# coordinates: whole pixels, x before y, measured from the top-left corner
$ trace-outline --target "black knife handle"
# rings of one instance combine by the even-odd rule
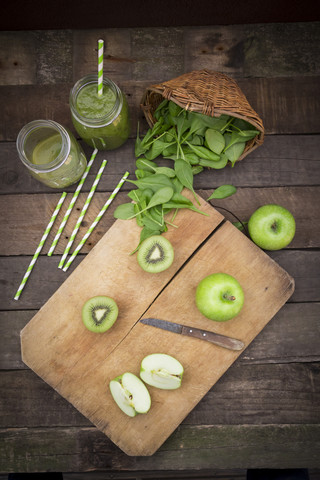
[[[233,350],[242,350],[244,347],[244,343],[240,340],[229,337],[212,332],[192,327],[182,326],[181,334],[195,338],[207,341],[222,347]]]

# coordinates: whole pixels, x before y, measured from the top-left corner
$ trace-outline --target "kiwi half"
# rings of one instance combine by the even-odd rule
[[[155,235],[145,239],[142,243],[138,251],[137,259],[139,264],[144,271],[151,273],[156,273],[161,272],[165,270],[170,267],[173,261],[174,257],[174,250],[169,240],[164,237],[160,235]]]
[[[83,305],[82,312],[82,318],[83,322],[87,329],[93,332],[98,333],[102,333],[110,329],[115,322],[117,318],[118,314],[118,307],[116,303],[112,298],[105,296],[97,296],[91,298]]]

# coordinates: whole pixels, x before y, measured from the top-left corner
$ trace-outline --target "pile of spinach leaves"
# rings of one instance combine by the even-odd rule
[[[158,107],[154,114],[156,121],[141,140],[138,130],[135,144],[136,168],[135,172],[136,180],[126,180],[134,184],[137,188],[130,191],[128,195],[132,202],[123,204],[117,207],[114,213],[115,218],[126,219],[136,218],[138,225],[142,227],[138,249],[143,240],[153,235],[159,235],[168,229],[167,225],[175,226],[173,222],[178,209],[185,208],[204,214],[187,198],[181,193],[184,187],[188,188],[194,195],[194,199],[198,202],[193,186],[194,175],[198,174],[206,167],[217,169],[224,168],[230,162],[232,167],[242,154],[247,141],[257,136],[260,132],[254,129],[251,124],[241,119],[226,115],[218,117],[212,117],[202,114],[185,110],[172,101],[164,100]],[[225,198],[236,192],[236,188],[231,185],[223,185],[214,191],[208,200],[215,198]],[[159,166],[155,161],[159,156],[173,161],[173,168],[165,166]],[[164,216],[172,210],[174,214],[170,221]]]

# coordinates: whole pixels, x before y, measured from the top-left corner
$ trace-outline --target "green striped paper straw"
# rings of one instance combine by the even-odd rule
[[[97,224],[100,220],[122,186],[129,174],[129,172],[125,172],[125,173],[116,187],[104,205],[94,221],[91,225],[86,233],[82,239],[79,243],[77,247],[68,260],[63,269],[65,273],[77,255],[91,234]]]
[[[101,38],[98,42],[98,96],[101,96],[103,92],[103,64],[104,46],[104,42]]]
[[[103,161],[95,179],[81,212],[73,231],[70,237],[70,239],[65,250],[58,266],[58,268],[62,268],[66,258],[73,243],[82,221],[89,206],[94,193],[100,180],[105,167],[107,163],[107,160],[103,160]]]
[[[56,246],[69,217],[83,185],[86,178],[89,172],[96,155],[99,149],[95,149],[92,154],[92,155],[82,176],[70,202],[68,209],[63,219],[55,237],[49,250],[47,256],[51,256]]]
[[[57,205],[54,211],[42,237],[38,246],[23,278],[14,298],[14,300],[18,300],[26,283],[28,278],[41,251],[47,237],[58,214],[67,194],[66,192],[63,192]]]

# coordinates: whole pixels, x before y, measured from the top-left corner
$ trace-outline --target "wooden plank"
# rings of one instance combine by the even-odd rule
[[[298,362],[315,362],[320,360],[318,342],[320,307],[320,303],[287,303],[275,316],[258,336],[239,357],[238,362],[245,365],[250,364],[285,363]],[[22,311],[0,311],[0,350],[3,354],[0,360],[0,369],[6,370],[27,369],[21,358],[20,332],[37,312],[36,310]]]
[[[183,73],[186,50],[184,39],[184,28],[172,28],[164,27],[162,28],[138,28],[133,30],[131,38],[132,48],[132,55],[135,60],[133,71],[133,76],[136,80],[145,82],[149,80],[153,83],[153,79],[161,74],[161,81],[168,80],[174,78]]]
[[[217,208],[223,216],[232,222],[236,222],[238,217],[242,222],[247,222],[252,214],[259,206],[271,203],[279,204],[290,210],[296,219],[296,234],[288,249],[320,248],[320,224],[314,220],[320,217],[320,187],[271,187],[269,188],[238,188],[236,194],[223,200],[212,200],[211,204]],[[0,255],[33,255],[39,242],[42,233],[46,227],[58,201],[60,194],[13,195],[0,196],[0,222],[3,226],[0,232]],[[104,234],[114,223],[114,210],[120,204],[129,201],[126,192],[120,192],[88,240],[81,253],[88,253]],[[77,235],[73,248],[74,249],[87,230],[104,204],[110,193],[105,193],[96,192]],[[56,254],[62,254],[71,235],[87,195],[81,193],[69,218],[55,251]],[[69,194],[48,237],[42,252],[47,253],[59,227],[71,199],[71,194]],[[200,195],[207,199],[213,190],[213,184],[210,190],[199,190]]]
[[[238,79],[238,83],[255,111],[259,114],[263,121],[266,133],[289,134],[312,134],[319,133],[318,116],[320,101],[317,95],[319,88],[320,76],[298,76],[294,78],[289,77],[267,78],[248,78]],[[7,105],[0,120],[0,141],[15,141],[18,132],[23,125],[37,118],[49,118],[58,122],[74,131],[71,120],[68,99],[72,83],[62,83],[58,85],[52,85],[0,86],[0,103]],[[157,83],[163,80],[158,71],[152,81],[133,81],[119,82],[119,86],[127,97],[131,115],[133,136],[135,136],[137,122],[140,114],[138,110],[142,96],[147,86]],[[24,105],[23,110],[20,105]]]
[[[84,428],[20,429],[1,430],[0,435],[2,446],[0,453],[0,472],[25,472],[42,471],[83,472],[95,470],[112,471],[156,471],[199,469],[225,469],[226,465],[229,469],[266,468],[288,468],[319,468],[319,425],[298,425],[237,426],[192,426],[182,425],[177,430],[153,457],[129,457],[116,448],[98,429],[88,427]]]
[[[243,353],[239,359],[241,363],[246,364],[286,363],[295,362],[315,362],[319,361],[319,348],[317,340],[320,326],[319,323],[319,313],[320,304],[316,303],[287,303],[276,315],[259,335]]]
[[[319,184],[320,170],[319,153],[320,145],[320,135],[310,135],[284,136],[270,135],[265,138],[264,144],[249,155],[242,161],[237,163],[234,168],[228,167],[220,170],[208,169],[195,176],[194,181],[196,189],[210,189],[222,184],[231,183],[237,186],[261,187],[280,186],[310,186]],[[4,194],[33,193],[53,193],[54,191],[31,177],[18,158],[15,143],[0,143],[0,161],[1,165],[0,192]],[[99,152],[83,187],[84,192],[89,191],[102,160],[106,158],[110,161],[99,184],[98,191],[112,191],[125,170],[131,172],[130,178],[134,178],[135,163],[134,148],[134,140],[129,140],[124,146],[117,150],[110,152]],[[81,142],[88,160],[93,149]],[[171,163],[160,158],[156,161],[162,165],[170,165]],[[130,190],[132,186],[125,183],[121,191]],[[76,190],[74,185],[65,190],[69,192]]]
[[[149,276],[139,275],[139,268],[133,260],[123,258],[123,254],[132,242],[132,225],[117,221],[82,264],[21,332],[22,352],[23,361],[106,434],[129,455],[152,455],[240,354],[177,335],[172,344],[172,334],[163,331],[155,332],[147,326],[135,323],[150,304],[152,299],[157,297],[144,315],[174,321],[178,312],[181,323],[206,329],[213,328],[197,309],[193,300],[194,287],[203,278],[213,272],[225,271],[236,277],[243,287],[246,299],[243,310],[235,320],[213,326],[218,333],[241,339],[248,345],[290,297],[294,289],[293,279],[257,247],[228,222],[219,227],[172,280],[172,273],[157,282]],[[105,383],[125,371],[136,372],[135,360],[158,350],[179,358],[185,368],[185,380],[182,387],[169,396],[158,389],[153,389],[153,405],[149,415],[141,415],[133,422],[121,412],[110,397],[103,398]],[[101,355],[101,345],[95,335],[89,336],[79,324],[79,298],[90,298],[99,287],[118,302],[122,327],[112,329],[106,338],[101,338],[103,349],[109,351],[109,356]],[[175,221],[184,228],[181,232],[176,228],[170,236],[173,246],[180,244],[175,250],[176,260],[174,274],[190,255],[190,241],[195,247],[201,243],[199,237],[191,238],[205,227],[203,217],[190,214],[188,227],[180,212]],[[144,286],[139,298],[139,308],[135,305],[134,294],[128,291],[133,280]],[[210,215],[212,226],[216,226],[219,221],[214,210],[205,209]],[[70,342],[74,342],[74,337],[78,338],[78,348],[70,355]],[[108,263],[108,274],[104,274],[100,266],[103,261]],[[206,369],[207,361],[216,366],[209,373]],[[51,326],[49,331],[43,328],[48,322]],[[156,297],[167,282],[171,283]],[[118,243],[116,253],[112,249]],[[96,402],[95,407],[91,401],[93,397]],[[128,305],[127,296],[132,300]],[[237,252],[232,248],[237,244]],[[61,327],[65,333],[61,337]],[[201,241],[206,240],[203,233]]]
[[[6,210],[1,216],[2,224],[7,226],[0,235],[1,241],[4,241],[3,255],[29,254],[33,255],[44,231],[59,200],[61,193],[49,195],[45,194],[16,196],[18,195],[0,197],[0,201]],[[130,201],[125,193],[119,193],[97,226],[81,251],[82,254],[88,253],[115,221],[114,210],[119,204]],[[71,252],[74,250],[94,220],[109,197],[111,192],[96,193],[88,209],[74,242]],[[54,251],[54,255],[62,255],[76,224],[88,194],[80,194],[71,213],[68,221],[59,240],[58,244]],[[47,253],[66,213],[72,197],[72,192],[67,197],[60,211],[48,237],[42,252],[43,254]],[[10,247],[12,241],[15,246]],[[7,211],[11,212],[8,218]],[[17,236],[21,236],[19,241]]]
[[[34,31],[14,32],[12,31],[0,32],[0,50],[1,60],[0,85],[22,85],[57,84],[72,81],[72,35],[71,31],[64,30],[56,31]]]
[[[72,31],[73,41],[73,82],[75,82],[84,76],[90,73],[95,73],[97,70],[97,55],[98,39],[104,39],[104,75],[110,78],[116,83],[124,81],[133,78],[132,73],[133,66],[136,61],[132,55],[131,50],[131,31],[125,28],[121,29],[112,28],[108,29],[103,29],[87,29],[85,30],[79,29]]]
[[[277,364],[267,363],[260,364],[242,363],[240,357],[201,400],[182,422],[187,425],[232,425],[295,424],[318,424],[320,420],[320,363],[282,363],[279,359]],[[0,428],[27,428],[75,426],[92,426],[91,422],[52,388],[30,370],[11,371],[0,371],[1,387],[0,394],[1,406]],[[103,395],[108,402],[107,383]],[[8,398],[12,399],[9,409],[6,402]],[[154,389],[150,389],[150,393],[154,396]]]
[[[2,354],[0,358],[0,370],[8,370],[25,368],[21,358],[20,336],[20,332],[24,326],[28,323],[35,314],[37,310],[31,310],[25,311],[0,312],[0,350]]]
[[[0,32],[1,69],[0,74],[0,85],[19,85],[36,84],[36,61],[34,53],[35,49],[35,37],[31,34],[25,34],[25,32],[8,32]]]
[[[296,288],[294,293],[291,298],[291,302],[296,302],[309,301],[307,302],[317,301],[318,291],[320,291],[320,279],[319,275],[320,267],[320,258],[319,251],[313,251],[308,261],[307,258],[306,251],[286,250],[288,251],[281,250],[283,251],[277,251],[270,253],[270,256],[286,270],[295,280],[297,286],[298,284],[300,288]],[[313,265],[308,264],[311,259],[312,258]]]
[[[304,127],[302,127],[305,133],[319,133],[319,125],[316,126],[315,119],[320,106],[320,100],[317,98],[313,98],[313,92],[319,88],[320,84],[320,77],[298,76],[294,78],[283,77],[275,78],[239,79],[238,83],[249,102],[262,118],[267,134],[274,133],[280,134],[285,133],[291,133],[298,134],[303,132],[299,129],[303,118]]]
[[[246,471],[242,472],[238,469],[223,471],[215,471],[211,470],[204,470],[188,471],[178,472],[180,471],[156,472],[153,471],[149,472],[111,472],[113,473],[98,472],[78,474],[68,473],[63,476],[64,480],[129,480],[127,479],[136,480],[145,480],[149,479],[156,480],[179,480],[177,479],[187,480],[246,480]],[[310,477],[310,480],[317,480],[314,478]],[[7,477],[2,479],[7,480]],[[1,475],[0,480],[2,480]]]
[[[60,258],[56,256],[51,257],[43,256],[39,257],[26,286],[18,302],[13,299],[22,278],[31,260],[32,256],[18,257],[0,257],[0,266],[2,273],[2,287],[0,290],[0,301],[3,310],[30,309],[39,309],[57,290],[84,258],[80,253],[66,273],[57,268]],[[318,251],[294,250],[285,250],[268,254],[295,278],[295,291],[289,302],[315,302],[320,301],[320,279],[318,274],[320,258]]]
[[[169,79],[179,75],[183,69],[184,57],[183,28],[158,28],[110,29],[78,30],[73,33],[74,37],[74,81],[91,72],[96,70],[96,60],[97,38],[105,39],[104,67],[105,75],[117,82],[127,81],[133,78],[137,81],[143,80],[145,82],[154,78],[155,73],[161,71],[162,79]]]
[[[185,480],[189,479],[198,480],[246,480],[247,474],[247,470],[236,469],[230,470],[222,469],[224,470],[214,470],[212,469],[206,470],[200,469],[202,470],[178,472],[180,471],[157,472],[155,477],[155,472],[136,472],[134,477],[132,473],[120,472],[112,472],[112,474],[96,472],[91,473],[75,474],[70,473],[64,474],[64,480],[120,480],[125,480],[130,478],[134,480],[146,480],[151,478],[153,480],[160,480],[164,479],[171,480],[181,479]],[[320,480],[320,471],[308,469],[308,475],[310,480]],[[7,480],[7,477],[2,479],[0,475],[0,480]]]
[[[64,83],[68,77],[74,81],[88,73],[96,71],[97,39],[104,38],[105,42],[104,64],[105,74],[116,81],[131,79],[153,81],[155,74],[161,71],[162,80],[173,78],[182,72],[211,67],[210,68],[236,77],[263,77],[309,75],[320,75],[319,63],[314,61],[319,55],[319,30],[317,22],[284,24],[218,25],[192,28],[182,27],[132,28],[78,29],[72,32],[68,29],[16,32],[0,32],[0,39],[1,50],[5,53],[5,62],[1,70],[0,83],[4,85],[51,83]]]
[[[280,23],[268,24],[238,25],[218,25],[188,29],[185,33],[185,47],[187,52],[185,67],[186,71],[197,70],[210,67],[210,69],[222,72],[228,75],[239,77],[275,77],[305,75],[318,75],[320,71],[320,64],[314,60],[319,57],[320,31],[318,23],[306,23],[300,22],[287,24]],[[293,37],[298,42],[292,42]]]

